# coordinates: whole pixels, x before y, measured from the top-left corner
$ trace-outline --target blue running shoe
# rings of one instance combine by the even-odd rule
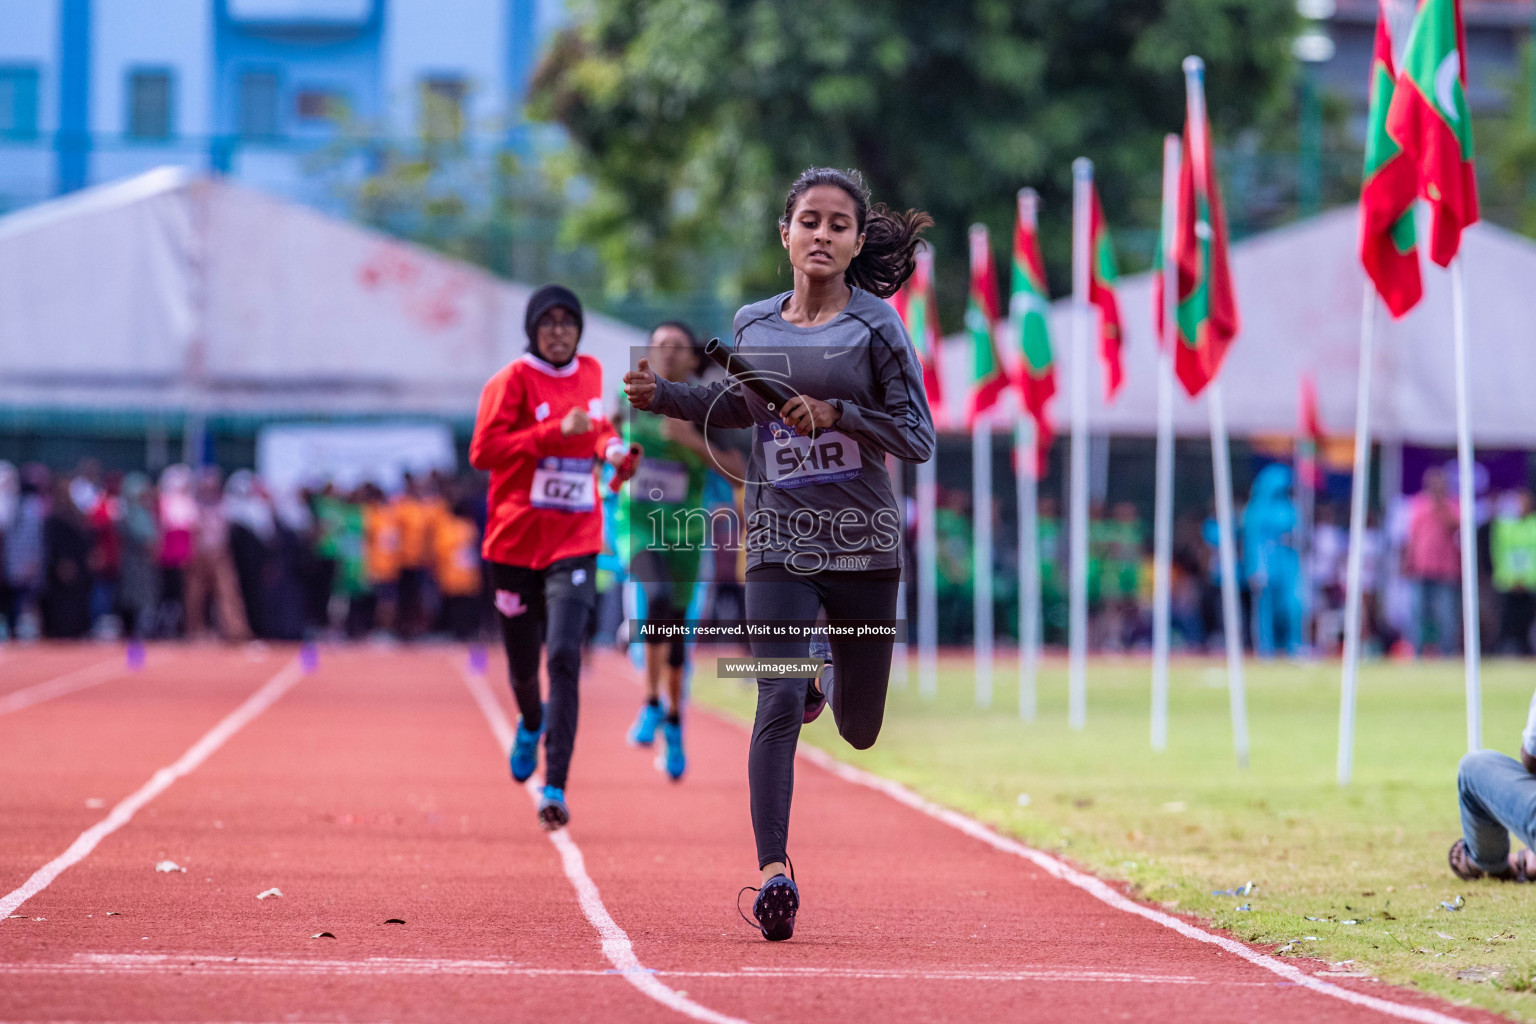
[[[783,941],[792,937],[799,903],[798,887],[794,881],[782,874],[777,874],[762,886],[753,904],[753,915],[765,939],[772,941]]]
[[[568,824],[570,817],[562,789],[545,785],[536,811],[541,827],[546,831],[555,831]]]
[[[628,735],[628,743],[633,746],[648,747],[653,746],[656,729],[663,722],[664,714],[660,705],[647,702],[642,708]]]
[[[509,764],[512,776],[516,782],[525,782],[537,769],[538,742],[545,726],[542,721],[539,730],[533,731],[526,730],[520,721],[515,733],[514,743],[510,751]]]
[[[686,758],[683,743],[681,723],[664,722],[662,729],[665,745],[665,772],[674,781],[680,780],[686,769]]]

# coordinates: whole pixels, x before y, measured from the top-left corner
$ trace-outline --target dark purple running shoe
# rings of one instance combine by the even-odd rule
[[[761,887],[753,905],[753,913],[764,938],[770,941],[783,941],[792,937],[799,900],[797,884],[790,878],[780,873],[771,878]]]

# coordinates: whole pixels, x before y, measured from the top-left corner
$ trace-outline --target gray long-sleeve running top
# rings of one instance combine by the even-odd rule
[[[731,378],[706,386],[668,382],[658,377],[651,412],[726,428],[753,428],[753,440],[745,489],[747,567],[784,562],[798,571],[890,569],[901,566],[902,520],[885,466],[886,452],[908,462],[926,462],[934,452],[935,430],[915,352],[900,318],[888,303],[856,287],[846,308],[827,324],[805,329],[786,322],[780,314],[789,292],[743,307],[734,318],[735,347],[759,369],[791,390],[842,407],[838,424],[812,441],[787,427],[760,397]]]

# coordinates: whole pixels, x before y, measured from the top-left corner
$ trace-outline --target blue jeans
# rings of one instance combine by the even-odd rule
[[[1511,831],[1528,847],[1536,850],[1536,776],[1526,770],[1521,762],[1496,751],[1484,749],[1465,755],[1458,766],[1458,788],[1463,837],[1471,860],[1484,872],[1502,872],[1507,870]]]
[[[1443,655],[1459,651],[1461,646],[1460,595],[1460,583],[1421,579],[1415,582],[1416,604],[1413,623],[1413,642],[1416,654],[1422,654],[1428,642],[1427,628],[1432,622],[1437,650]]]

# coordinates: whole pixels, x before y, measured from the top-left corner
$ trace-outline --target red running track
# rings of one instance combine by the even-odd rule
[[[122,653],[95,647],[16,650],[0,661],[0,698],[88,669],[106,677],[0,714],[0,954],[0,1019],[36,1021],[929,1021],[1487,1021],[1495,1018],[1359,979],[1315,978],[1321,963],[1277,958],[1128,900],[1121,892],[876,780],[817,757],[800,761],[791,845],[804,901],[793,941],[768,945],[737,918],[733,895],[755,875],[745,785],[743,728],[700,712],[689,720],[690,774],[673,785],[623,739],[639,694],[627,664],[598,655],[583,680],[582,723],[569,791],[574,822],[556,843],[537,828],[528,794],[508,780],[500,744],[512,713],[499,660],[487,680],[466,671],[463,649],[324,649],[316,672],[301,673],[291,648],[258,655],[219,648],[152,648],[143,672],[92,670]],[[186,871],[156,871],[168,859]]]

